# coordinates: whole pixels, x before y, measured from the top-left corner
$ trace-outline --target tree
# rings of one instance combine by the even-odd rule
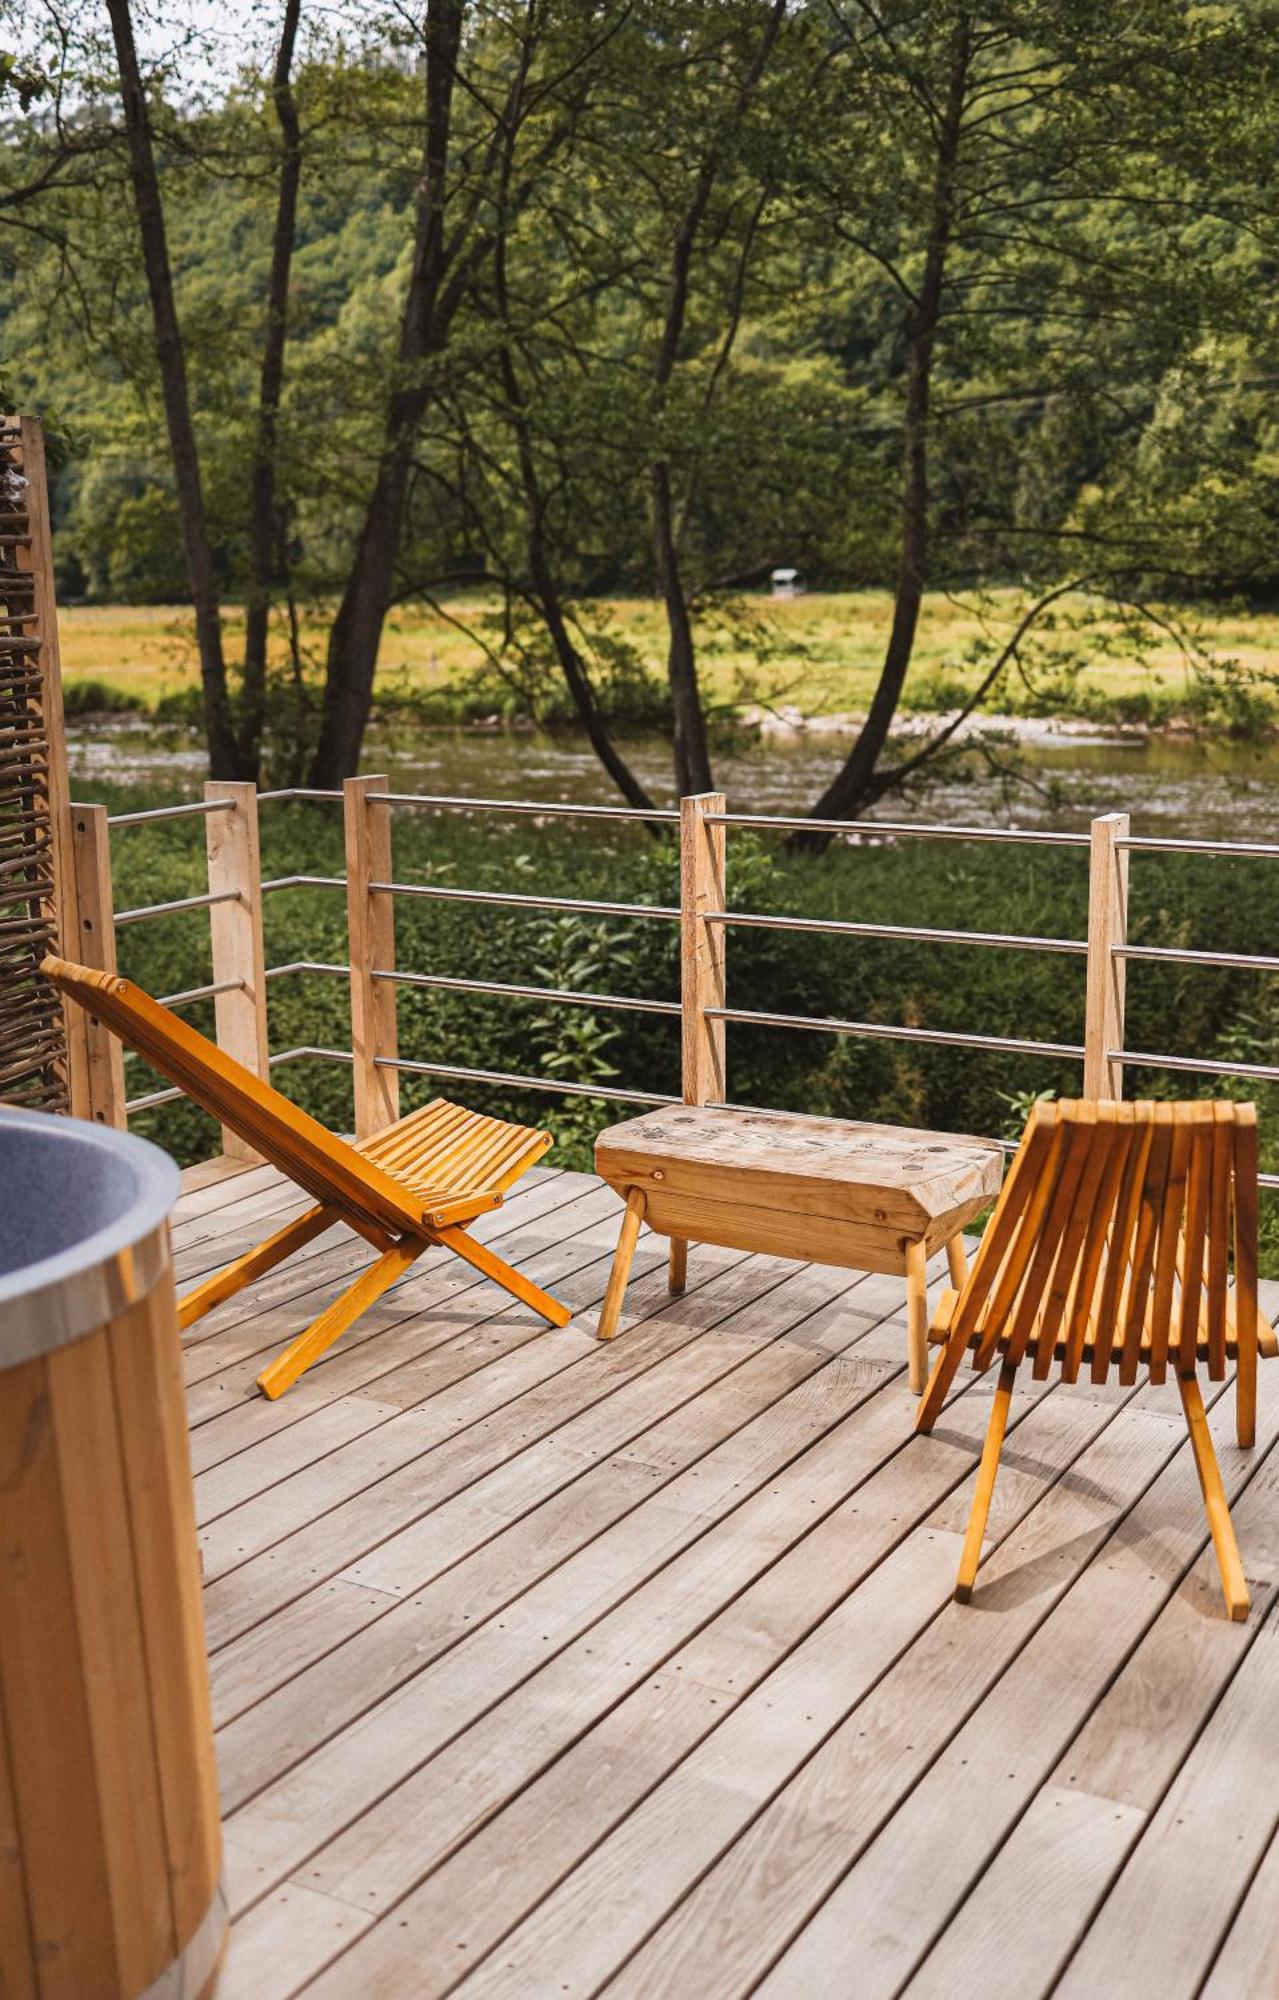
[[[277,534],[274,506],[276,430],[283,368],[289,274],[300,169],[299,133],[291,89],[291,74],[301,0],[286,0],[272,91],[283,137],[272,270],[258,404],[250,516],[251,584],[246,621],[243,703],[238,730],[233,717],[223,645],[222,618],[188,378],[185,348],[177,309],[148,94],[139,63],[130,0],[106,0],[117,64],[133,199],[148,290],[201,670],[205,734],[213,777],[258,777],[264,709],[268,586]]]
[[[840,177],[838,161],[819,165],[836,231],[896,299],[901,359],[898,556],[891,630],[870,710],[843,764],[812,809],[817,818],[851,818],[922,770],[951,743],[962,714],[905,758],[886,761],[889,734],[903,695],[925,586],[967,575],[1021,576],[1032,599],[982,678],[978,698],[987,695],[1042,613],[1083,586],[1129,604],[1173,572],[1176,554],[1150,534],[1150,517],[1045,510],[987,463],[974,500],[964,490],[964,462],[980,458],[965,419],[980,411],[997,448],[1042,441],[1052,420],[1077,443],[1097,434],[1099,406],[1112,404],[1102,461],[1112,467],[1158,374],[1177,360],[1217,272],[1216,259],[1183,258],[1189,223],[1212,213],[1221,192],[1212,149],[1183,145],[1203,106],[1186,115],[1186,86],[1240,88],[1239,58],[1250,39],[1237,22],[1171,3],[1152,10],[1117,37],[1112,9],[1087,3],[973,6],[965,0],[857,0],[838,18],[860,121],[891,141],[888,176],[871,192]]]

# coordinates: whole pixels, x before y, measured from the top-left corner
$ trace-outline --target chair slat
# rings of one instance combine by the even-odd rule
[[[1150,1136],[1142,1182],[1136,1240],[1133,1253],[1131,1282],[1127,1297],[1119,1372],[1120,1385],[1131,1386],[1135,1383],[1142,1356],[1143,1328],[1148,1324],[1151,1290],[1166,1185],[1170,1166],[1173,1123],[1171,1103],[1162,1102],[1153,1106]]]
[[[1024,1178],[1013,1188],[1011,1173],[1004,1189],[1006,1229],[997,1281],[993,1286],[974,1367],[987,1367],[999,1341],[1000,1332],[1016,1301],[1055,1187],[1065,1133],[1057,1104],[1040,1104],[1035,1107],[1039,1116],[1028,1137],[1025,1154],[1019,1154],[1014,1164],[1024,1161]],[[967,1300],[961,1300],[956,1332],[965,1325]],[[980,1301],[973,1301],[974,1330]],[[984,1236],[977,1263],[987,1244]]]
[[[1132,1138],[1116,1198],[1093,1331],[1090,1378],[1095,1385],[1105,1382],[1130,1287],[1130,1272],[1135,1246],[1142,1189],[1152,1133],[1150,1123],[1134,1124]]]
[[[1035,1379],[1047,1379],[1055,1355],[1059,1334],[1069,1306],[1073,1318],[1074,1303],[1084,1282],[1084,1262],[1089,1233],[1113,1156],[1121,1149],[1123,1130],[1118,1120],[1119,1105],[1111,1103],[1079,1104],[1078,1128],[1088,1139],[1082,1164],[1068,1214],[1036,1338]],[[1075,1380],[1078,1360],[1072,1370],[1068,1348],[1062,1372],[1063,1380]]]
[[[1109,1227],[1133,1139],[1134,1105],[1130,1102],[1113,1104],[1114,1127],[1107,1155],[1104,1174],[1096,1194],[1083,1247],[1076,1285],[1071,1301],[1064,1347],[1063,1380],[1075,1381],[1085,1353],[1089,1352],[1099,1276],[1108,1241]]]
[[[1066,1247],[1066,1238],[1078,1203],[1090,1153],[1095,1151],[1096,1104],[1064,1104],[1062,1108],[1065,1137],[1056,1185],[1023,1286],[1006,1350],[1009,1361],[1020,1361],[1034,1333],[1036,1342],[1033,1369],[1035,1379],[1045,1379],[1051,1362],[1053,1340],[1049,1328],[1056,1286]],[[1062,1276],[1062,1293],[1056,1317],[1059,1321],[1072,1273],[1068,1269]]]
[[[1187,1111],[1191,1137],[1187,1175],[1177,1364],[1184,1373],[1193,1372],[1198,1341],[1200,1312],[1204,1283],[1206,1239],[1212,1158],[1213,1105],[1206,1103],[1177,1108]]]
[[[1236,1344],[1236,1384],[1238,1437],[1241,1445],[1251,1445],[1255,1436],[1256,1374],[1259,1339],[1257,1287],[1258,1239],[1258,1137],[1255,1105],[1236,1105],[1233,1133],[1234,1175],[1234,1243],[1235,1281],[1233,1307]]]
[[[1169,1165],[1158,1229],[1158,1243],[1150,1311],[1150,1335],[1147,1362],[1151,1381],[1157,1384],[1165,1381],[1174,1302],[1177,1258],[1185,1196],[1190,1147],[1190,1127],[1186,1120],[1177,1116],[1177,1112],[1187,1107],[1173,1105]]]
[[[1233,1159],[1233,1104],[1218,1102],[1213,1107],[1214,1119],[1211,1136],[1211,1160],[1208,1210],[1206,1307],[1209,1380],[1223,1380],[1226,1372],[1227,1298]]]

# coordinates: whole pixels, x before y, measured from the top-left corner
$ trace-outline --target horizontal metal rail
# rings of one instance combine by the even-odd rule
[[[315,1057],[351,1064],[354,1057],[349,1053],[317,1047],[301,1046],[268,1056],[270,1068],[303,1057]],[[185,1096],[185,1092],[177,1087],[170,1087],[128,1100],[124,1107],[127,1116],[174,1101]]]
[[[284,787],[258,793],[258,803],[289,801],[297,799],[331,801],[341,801],[344,795],[341,789],[297,787]]]
[[[707,823],[761,830],[783,830],[858,837],[888,835],[896,837],[912,837],[1062,846],[1089,848],[1091,834],[1022,829],[1000,829],[969,826],[890,822],[870,820],[821,819],[804,816],[730,813],[706,815]]]
[[[1122,1051],[1107,1051],[1107,1060],[1140,1067],[1216,1075],[1246,1077],[1262,1080],[1279,1081],[1279,1066],[1230,1062],[1218,1059],[1164,1055],[1148,1052]]]
[[[411,1073],[481,1083],[498,1084],[510,1088],[539,1090],[557,1095],[578,1095],[602,1100],[659,1106],[678,1105],[684,1100],[675,1096],[644,1093],[618,1087],[592,1085],[470,1068],[413,1061],[401,1058],[375,1057],[375,1066]]]
[[[157,1004],[172,1009],[212,998],[223,992],[243,990],[246,984],[244,978],[231,978],[160,997]]]
[[[199,816],[233,809],[235,801],[230,799],[212,799],[152,809],[145,809],[108,816],[107,825],[112,829],[162,821]]]
[[[956,1031],[917,1028],[883,1023],[852,1022],[834,1018],[782,1014],[731,1008],[705,1008],[706,1018],[751,1025],[839,1034],[869,1039],[891,1039],[942,1046],[966,1047],[1009,1053],[1040,1055],[1060,1059],[1083,1060],[1083,1046],[1039,1042],[1002,1037],[987,1037]]]
[[[367,794],[368,802],[441,810],[478,811],[513,814],[678,824],[681,816],[678,809],[622,807],[558,802],[387,793]]]
[[[304,1058],[312,1058],[348,1064],[352,1064],[354,1060],[353,1052],[332,1049],[315,1045],[299,1045],[269,1056],[269,1063],[272,1068],[280,1064]]]
[[[116,913],[115,920],[116,927],[194,909],[206,908],[229,901],[239,900],[239,891],[235,890],[216,891],[147,906],[141,906]]]
[[[679,921],[681,911],[674,907],[538,896],[513,892],[481,891],[435,885],[373,881],[368,885],[371,892],[498,907],[559,910],[580,914],[652,918]]]
[[[179,1088],[173,1087],[160,1090],[134,1099],[127,1100],[124,1107],[127,1116],[177,1099],[185,1095]]]
[[[1129,835],[1116,838],[1114,846],[1128,850],[1261,858],[1279,858],[1279,844],[1262,842],[1203,841],[1173,837],[1144,836]]]
[[[345,877],[329,877],[306,874],[293,874],[260,882],[259,893],[264,894],[283,889],[301,886],[345,890],[347,885]]]
[[[268,981],[282,976],[304,974],[319,974],[349,977],[350,965],[302,960],[285,963],[277,966],[266,968],[265,976]]]
[[[798,917],[726,910],[702,912],[704,922],[771,929],[949,944],[962,944],[1086,956],[1088,948],[1084,940],[874,924],[834,919]]]
[[[1244,953],[1222,953],[1185,948],[1116,944],[1111,947],[1113,957],[1242,970],[1279,971],[1279,957]]]
[[[442,975],[427,975],[398,971],[375,971],[371,973],[372,980],[407,986],[535,1001],[553,1002],[571,1005],[640,1012],[680,1017],[683,1010],[678,1002],[514,984]],[[310,968],[335,970],[339,968]]]

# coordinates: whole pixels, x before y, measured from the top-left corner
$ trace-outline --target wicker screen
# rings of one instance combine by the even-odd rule
[[[50,634],[54,602],[40,567],[47,548],[47,507],[39,429],[28,421],[0,417],[0,1100],[38,1110],[69,1110],[68,1061],[60,997],[37,970],[46,951],[58,948],[55,853],[57,774],[63,758],[60,690],[57,685],[56,632]]]

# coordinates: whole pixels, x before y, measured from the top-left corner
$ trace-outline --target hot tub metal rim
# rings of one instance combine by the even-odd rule
[[[0,1106],[0,1141],[7,1130],[39,1128],[40,1142],[67,1148],[67,1174],[74,1176],[76,1153],[97,1152],[127,1166],[134,1181],[132,1196],[121,1215],[56,1252],[0,1277],[0,1369],[8,1368],[89,1335],[130,1306],[144,1299],[170,1268],[167,1217],[179,1193],[180,1179],[176,1165],[161,1149],[136,1136],[76,1119]]]

